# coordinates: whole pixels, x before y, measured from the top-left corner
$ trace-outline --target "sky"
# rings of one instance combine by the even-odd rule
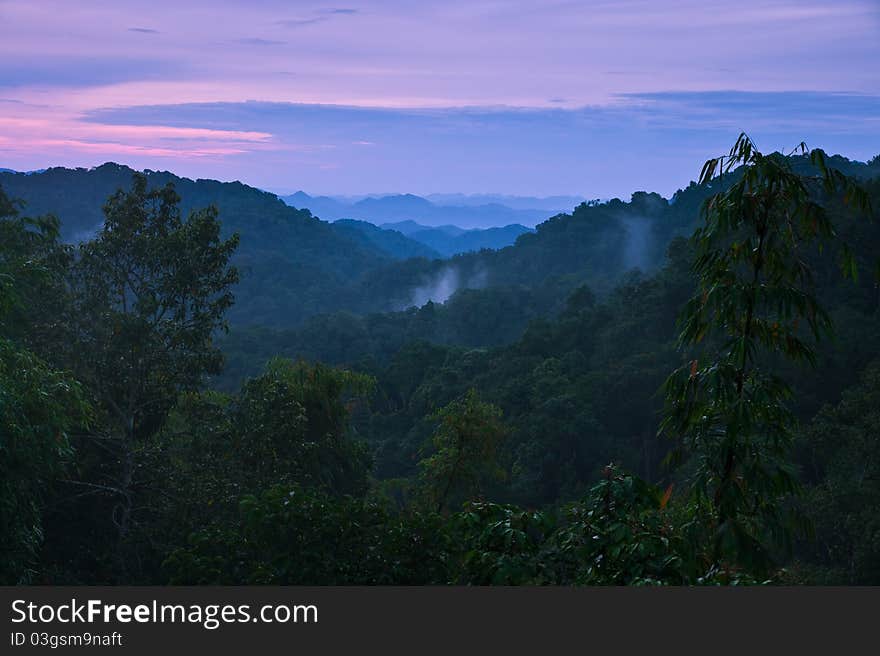
[[[93,166],[110,161],[192,177],[237,180],[279,193],[362,194],[382,192],[437,193],[571,194],[587,198],[627,197],[634,190],[655,190],[668,196],[697,176],[704,159],[726,152],[743,130],[765,151],[791,149],[801,142],[863,161],[880,153],[880,0],[679,0],[557,1],[549,0],[338,0],[344,4],[272,0],[148,0],[0,0],[0,167],[26,171],[51,166]]]

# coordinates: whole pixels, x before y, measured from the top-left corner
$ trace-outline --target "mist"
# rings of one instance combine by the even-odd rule
[[[457,291],[464,288],[477,289],[486,287],[488,276],[486,270],[482,267],[465,277],[457,266],[446,266],[431,278],[428,282],[413,289],[408,307],[421,307],[430,301],[436,303],[445,303]]]
[[[625,269],[639,269],[645,272],[651,268],[650,254],[651,238],[651,220],[643,216],[631,215],[620,218],[621,222],[627,232],[627,236],[622,255],[622,259]]]
[[[457,268],[450,267],[446,267],[439,272],[429,283],[415,288],[412,292],[410,306],[420,307],[431,301],[438,303],[444,303],[459,288],[459,274]]]

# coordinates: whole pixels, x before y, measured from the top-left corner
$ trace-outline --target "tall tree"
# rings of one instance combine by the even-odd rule
[[[0,333],[44,357],[51,355],[54,362],[61,359],[59,354],[66,349],[70,339],[63,321],[69,298],[66,278],[71,262],[71,248],[60,242],[60,223],[56,217],[50,215],[33,218],[19,215],[19,203],[9,199],[0,187]]]
[[[439,410],[431,417],[440,423],[431,439],[435,453],[420,462],[423,490],[427,499],[439,512],[448,507],[453,500],[461,502],[480,493],[484,482],[490,477],[498,477],[503,473],[496,461],[498,446],[505,433],[499,408],[481,400],[476,390],[470,389],[463,398],[456,400]]]
[[[43,513],[48,491],[54,478],[62,472],[72,456],[69,434],[83,425],[88,418],[89,410],[80,387],[68,374],[53,369],[29,351],[17,347],[10,341],[0,336],[0,536],[0,584],[28,583],[37,571],[36,562],[43,538]]]
[[[57,281],[55,265],[63,250],[57,244],[57,222],[50,217],[34,220],[19,217],[17,207],[0,188],[0,537],[0,584],[28,583],[36,572],[36,562],[43,535],[43,511],[51,481],[69,461],[71,449],[68,433],[84,424],[88,416],[88,407],[78,384],[67,374],[53,368],[20,344],[32,340],[38,330],[34,309],[24,303],[39,294],[45,303],[51,303]]]
[[[693,457],[693,490],[696,507],[708,520],[713,547],[709,559],[715,567],[744,566],[756,572],[767,571],[776,550],[789,544],[793,525],[782,499],[798,488],[789,456],[794,420],[787,406],[791,388],[768,368],[774,356],[815,363],[813,342],[832,332],[832,321],[816,300],[809,258],[812,252],[835,239],[835,231],[822,203],[823,196],[842,192],[846,200],[867,210],[868,198],[852,180],[825,165],[824,152],[815,149],[809,155],[819,174],[812,177],[793,172],[790,159],[778,153],[763,155],[743,133],[726,157],[708,160],[702,171],[700,184],[719,185],[718,174],[733,175],[733,184],[708,199],[703,208],[704,225],[696,231],[693,238],[697,253],[693,267],[699,279],[699,292],[687,303],[681,317],[681,345],[693,349],[693,359],[673,373],[664,385],[668,402],[662,430],[680,438],[685,453]],[[844,273],[856,276],[854,259],[844,244],[841,248]]]
[[[95,239],[82,245],[74,269],[75,372],[92,393],[101,412],[103,429],[90,440],[111,457],[103,460],[99,480],[82,481],[78,484],[112,497],[112,519],[118,538],[117,565],[123,573],[125,565],[121,547],[131,527],[136,482],[138,446],[160,427],[180,391],[196,388],[206,375],[219,372],[223,356],[211,341],[215,333],[225,327],[224,314],[233,302],[231,287],[239,277],[229,261],[238,243],[238,235],[221,241],[217,209],[209,207],[182,219],[178,205],[180,200],[172,185],[148,191],[146,176],[135,174],[131,191],[117,191],[104,206],[105,224]]]

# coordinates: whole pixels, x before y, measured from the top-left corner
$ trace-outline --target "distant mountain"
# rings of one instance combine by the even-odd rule
[[[168,172],[146,171],[150,188],[171,182],[182,199],[181,208],[184,213],[213,204],[218,207],[224,235],[238,232],[242,239],[234,260],[243,276],[236,290],[236,303],[228,314],[232,322],[274,325],[296,323],[311,315],[361,303],[360,295],[350,284],[364,274],[395,261],[384,249],[315,218],[306,210],[298,210],[285,204],[274,195],[237,182],[223,183],[212,180],[193,180],[176,176]],[[61,218],[62,237],[70,243],[90,238],[103,224],[102,208],[108,197],[118,189],[130,189],[134,169],[119,164],[108,163],[92,169],[51,168],[42,173],[0,173],[0,184],[9,196],[26,202],[22,214],[33,216],[51,213]]]
[[[534,231],[520,224],[513,224],[502,227],[466,230],[450,225],[430,227],[411,221],[380,225],[381,228],[390,229],[403,233],[410,239],[421,243],[445,257],[486,249],[500,249],[514,244],[520,235]]]
[[[505,329],[512,336],[530,319],[557,308],[576,287],[586,283],[599,297],[612,289],[626,273],[636,268],[649,273],[663,262],[672,237],[690,234],[699,221],[702,201],[722,187],[692,183],[668,200],[654,193],[636,192],[628,202],[615,199],[601,203],[581,203],[571,212],[554,215],[532,231],[515,223],[491,230],[462,230],[441,219],[432,224],[400,218],[394,231],[351,221],[330,224],[284,203],[275,195],[242,184],[182,178],[167,172],[145,171],[151,188],[172,182],[182,198],[182,211],[217,205],[224,235],[237,231],[242,239],[234,260],[242,275],[229,316],[230,323],[284,327],[295,326],[316,315],[342,311],[356,314],[395,311],[454,300],[468,306],[457,315],[467,324],[498,316],[498,289],[509,306],[524,305],[520,318]],[[64,239],[75,241],[92,236],[104,219],[100,208],[117,188],[130,189],[133,169],[110,163],[91,169],[51,168],[42,173],[0,173],[0,184],[10,197],[25,200],[24,215],[56,214],[61,220]],[[861,178],[880,176],[880,159],[867,164],[829,156],[828,164]],[[411,209],[430,207],[430,201],[416,197],[395,197],[393,204]],[[809,159],[794,158],[795,168],[810,169]],[[338,338],[351,346],[355,334],[343,331]],[[369,339],[379,341],[391,338],[379,328]],[[460,253],[440,260],[429,251]],[[723,185],[731,185],[736,172],[723,180]]]
[[[339,219],[332,224],[334,228],[358,241],[363,241],[379,249],[393,259],[404,259],[418,257],[433,259],[440,258],[441,254],[423,242],[410,238],[400,231],[376,226],[368,222],[349,219]]]
[[[395,230],[407,236],[412,236],[413,234],[427,230],[432,230],[441,231],[451,236],[455,236],[463,234],[468,231],[455,225],[443,225],[430,227],[420,223],[410,220],[390,223],[382,223],[379,227],[390,230]]]
[[[218,207],[224,236],[238,231],[242,239],[234,260],[243,275],[235,291],[236,301],[228,316],[234,324],[295,325],[313,315],[343,309],[361,312],[394,309],[409,302],[412,290],[422,284],[425,272],[435,270],[432,262],[449,252],[463,252],[488,246],[495,248],[511,243],[515,236],[503,236],[496,231],[467,231],[451,226],[436,230],[422,225],[409,226],[422,233],[421,240],[364,222],[348,221],[328,223],[282,202],[277,196],[237,182],[223,183],[212,180],[191,180],[167,172],[145,171],[150,188],[173,183],[181,199],[182,213],[214,204]],[[0,184],[9,196],[24,201],[23,215],[35,216],[52,213],[61,219],[62,239],[73,243],[91,238],[100,228],[104,220],[102,208],[109,196],[119,189],[129,189],[135,171],[127,166],[111,163],[90,169],[51,168],[41,173],[0,172]],[[426,242],[439,243],[443,253]],[[398,203],[409,203],[412,199],[396,199]]]
[[[552,196],[546,197],[518,196],[498,194],[469,194],[451,193],[449,194],[429,194],[425,198],[435,204],[443,206],[465,206],[469,207],[493,204],[498,204],[514,209],[527,209],[548,211],[554,213],[559,213],[563,209],[567,211],[588,199],[576,196]]]
[[[396,259],[404,259],[410,257],[425,257],[431,259],[456,255],[486,249],[499,249],[512,245],[520,235],[534,230],[518,224],[497,228],[465,230],[453,225],[430,227],[411,221],[383,224],[378,227],[369,222],[345,219],[334,222],[334,226],[357,239],[362,239]]]
[[[609,207],[607,212],[581,206],[571,215],[559,215],[543,224],[536,233],[521,225],[485,230],[463,230],[439,221],[440,229],[407,223],[400,226],[411,235],[354,222],[328,223],[286,204],[275,195],[242,184],[182,178],[169,172],[145,171],[151,188],[172,182],[182,199],[181,209],[184,213],[213,204],[218,207],[224,236],[238,231],[242,239],[234,261],[243,275],[235,290],[236,302],[229,312],[229,322],[239,325],[294,326],[314,315],[342,310],[358,313],[380,312],[445,301],[458,291],[493,286],[542,286],[549,275],[555,278],[547,294],[554,298],[574,283],[594,277],[598,271],[602,277],[613,278],[629,263],[615,254],[626,242],[626,230],[616,215],[626,213],[627,207]],[[0,183],[9,196],[25,201],[24,215],[56,214],[62,221],[62,236],[70,243],[89,238],[103,225],[102,206],[115,190],[131,188],[132,168],[110,163],[91,169],[51,168],[40,174],[0,173]],[[391,204],[406,208],[430,207],[430,201],[416,197],[395,197]],[[460,253],[447,260],[437,258],[434,253]],[[568,226],[577,227],[577,233],[564,230]]]
[[[20,172],[16,170],[8,168],[0,168],[0,173],[22,173],[26,175],[41,173],[47,169],[41,169],[28,171],[24,172]]]
[[[461,204],[439,204],[425,198],[411,194],[404,194],[365,198],[353,202],[343,199],[324,196],[312,197],[303,191],[281,198],[288,204],[298,208],[308,209],[315,215],[327,221],[333,221],[344,218],[366,221],[377,224],[412,221],[431,227],[451,224],[465,229],[486,228],[519,224],[532,227],[552,216],[572,209],[578,199],[557,196],[558,206],[546,199],[519,199],[507,197],[511,203],[517,203],[516,207],[497,202],[480,203],[470,196],[448,195],[451,200],[460,200]],[[522,207],[532,200],[542,207]],[[484,196],[487,200],[496,196]]]
[[[392,219],[403,219],[424,216],[429,216],[436,212],[437,206],[422,197],[411,194],[399,194],[377,198],[367,198],[354,203],[352,207],[354,211],[368,214],[374,217],[382,216]]]
[[[284,202],[289,205],[301,209],[307,209],[314,215],[326,221],[334,221],[345,218],[360,218],[351,216],[349,210],[351,204],[326,196],[320,196],[314,197],[310,196],[304,192],[299,191],[294,194],[289,196],[281,197]]]

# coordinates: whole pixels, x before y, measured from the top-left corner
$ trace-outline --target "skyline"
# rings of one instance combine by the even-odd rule
[[[494,193],[542,196],[561,194],[608,198],[643,189],[669,195],[696,177],[703,159],[725,152],[742,129],[764,150],[791,149],[800,142],[863,161],[880,153],[880,71],[880,4],[874,0],[716,3],[694,2],[476,2],[348,2],[345,6],[272,0],[225,3],[219,13],[207,2],[81,2],[0,0],[0,167],[24,170],[60,166],[92,166],[111,161],[193,177],[235,180],[282,194],[302,189],[311,194],[351,195],[383,192],[440,193]]]

